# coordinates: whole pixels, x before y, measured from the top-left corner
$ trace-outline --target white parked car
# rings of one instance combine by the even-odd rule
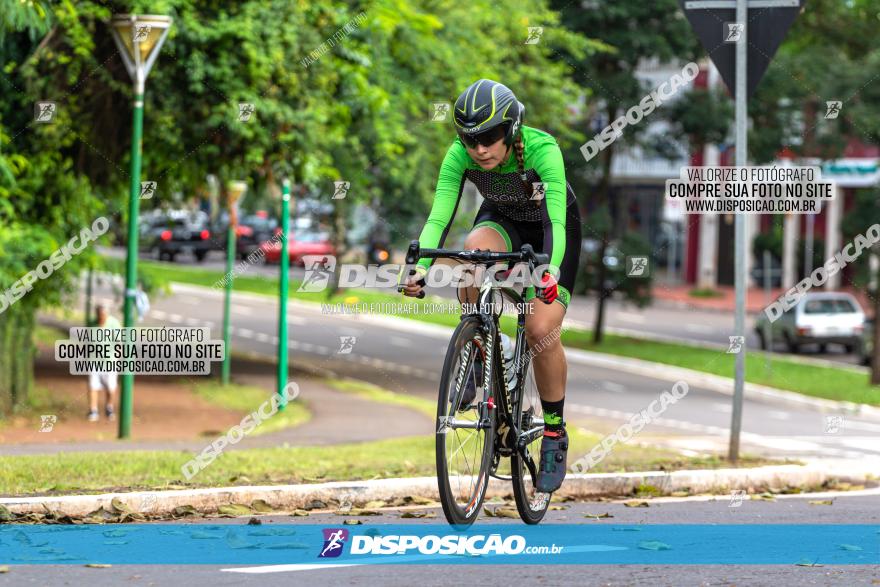
[[[848,353],[861,352],[863,330],[865,325],[865,315],[857,300],[851,294],[836,292],[806,294],[797,305],[780,316],[771,326],[773,343],[780,341],[784,342],[789,352],[797,353],[802,345],[814,343],[819,345],[819,352],[824,353],[829,342],[843,345]],[[768,320],[762,312],[755,324],[755,330],[760,342],[762,349],[772,348],[765,339],[765,327]]]

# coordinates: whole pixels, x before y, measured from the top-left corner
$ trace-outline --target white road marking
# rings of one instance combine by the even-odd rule
[[[607,391],[615,393],[622,393],[626,391],[626,387],[620,384],[614,382],[606,381],[601,382],[601,387]]]
[[[234,313],[245,316],[251,316],[255,313],[252,309],[246,306],[237,305],[231,307],[231,311]]]
[[[620,312],[616,314],[616,317],[623,321],[628,322],[642,324],[646,323],[646,319],[643,315],[624,312]]]
[[[864,452],[834,449],[808,439],[766,436],[755,433],[743,431],[741,437],[743,441],[766,448],[791,452],[807,452],[842,458],[861,459],[866,456]],[[692,432],[728,438],[730,433],[728,428],[701,424],[661,417],[653,419],[650,424]],[[636,414],[622,411],[575,404],[566,404],[566,410],[589,415],[628,421]],[[818,441],[822,437],[811,437]]]
[[[166,319],[167,315],[168,314],[163,311],[159,310],[152,310],[150,313],[151,316],[157,319],[162,320]]]
[[[235,328],[236,332],[241,336],[247,338],[254,338],[256,334],[252,330],[244,328]]]
[[[222,572],[252,573],[256,574],[286,572],[324,570],[342,567],[363,566],[386,565],[391,559],[380,556],[370,556],[362,558],[359,563],[326,564],[290,564],[268,565],[253,567],[241,567],[221,569]],[[568,545],[564,547],[566,552],[607,552],[628,550],[630,547],[598,544],[586,544],[582,545]],[[410,562],[422,562],[430,560],[440,561],[449,559],[447,555],[405,555],[393,557],[394,563]],[[499,560],[505,555],[482,555],[486,556],[498,556]],[[470,435],[469,440],[477,435]]]
[[[183,322],[184,321],[184,317],[178,314],[173,313],[168,315],[168,320],[172,322],[179,323]]]
[[[256,340],[257,340],[261,342],[270,342],[270,337],[266,334],[261,332],[256,334]]]
[[[176,295],[175,298],[175,302],[184,303],[184,304],[200,306],[204,304],[204,301],[194,296],[188,295]]]
[[[786,421],[791,419],[790,413],[777,410],[769,410],[765,412],[767,416],[774,419]]]
[[[298,325],[302,326],[303,325],[307,325],[308,321],[300,316],[293,315],[288,312],[287,319],[289,324]]]
[[[257,574],[268,573],[322,570],[347,567],[359,566],[363,566],[362,562],[352,564],[289,564],[242,568],[235,568],[221,569],[222,572],[247,573]]]
[[[412,340],[404,337],[396,336],[393,335],[389,337],[389,341],[391,345],[400,347],[405,348],[413,348],[415,344]]]

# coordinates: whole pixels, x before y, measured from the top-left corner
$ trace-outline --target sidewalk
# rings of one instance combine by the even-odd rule
[[[36,383],[48,389],[65,404],[51,433],[41,433],[39,415],[30,419],[16,418],[0,427],[0,456],[39,454],[56,454],[62,452],[99,452],[141,450],[175,450],[198,451],[232,426],[239,423],[245,414],[217,406],[184,391],[174,377],[138,377],[134,397],[133,439],[116,440],[117,423],[103,420],[97,423],[85,422],[85,378],[68,375],[67,368],[43,354],[36,361]],[[269,433],[245,437],[230,450],[265,447],[294,446],[321,446],[371,441],[419,435],[430,429],[430,419],[418,412],[401,406],[382,404],[334,389],[320,378],[299,370],[292,370],[289,377],[301,387],[300,399],[311,413],[311,419],[303,424]],[[274,366],[268,363],[235,357],[232,362],[233,382],[265,388],[269,398],[275,386]]]
[[[655,303],[663,304],[690,309],[695,309],[733,313],[735,309],[735,289],[731,286],[718,286],[714,289],[721,295],[717,297],[704,298],[691,296],[690,292],[696,288],[692,284],[670,285],[655,283],[652,292]],[[762,312],[769,302],[763,288],[752,287],[746,291],[746,312],[756,314]],[[850,287],[835,290],[854,295],[866,313],[873,307],[873,303],[864,292]],[[770,301],[776,300],[780,296],[786,292],[788,288],[772,288]]]

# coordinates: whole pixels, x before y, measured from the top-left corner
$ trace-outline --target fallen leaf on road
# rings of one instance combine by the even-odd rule
[[[172,511],[172,515],[175,517],[200,516],[200,512],[191,505],[184,505],[175,507]]]
[[[296,517],[303,517],[311,515],[309,514],[311,513],[307,510],[303,509],[295,509],[291,515],[291,516]]]
[[[238,516],[243,516],[253,514],[254,512],[249,506],[242,504],[226,504],[218,507],[218,513],[227,515]]]
[[[361,525],[364,523],[360,520],[354,519],[347,519],[342,523],[345,525]]]
[[[297,532],[293,529],[281,528],[261,528],[249,532],[249,536],[288,536],[293,535]]]
[[[111,501],[111,505],[115,512],[121,514],[130,513],[132,510],[119,498],[113,498]]]
[[[822,567],[825,565],[817,563],[811,561],[807,559],[803,559],[795,564],[797,565],[795,566],[812,567]]]
[[[613,518],[613,517],[614,516],[607,512],[599,514],[595,514],[589,513],[584,514],[584,517],[596,519]]]
[[[436,518],[436,513],[432,512],[420,511],[408,511],[402,513],[400,517],[403,518]]]
[[[254,510],[261,513],[270,513],[276,511],[275,508],[262,499],[258,499],[251,502],[250,507]]]
[[[377,516],[381,515],[381,512],[374,510],[363,509],[357,508],[353,508],[349,510],[339,510],[335,512],[338,515],[365,516]]]
[[[436,503],[433,499],[428,498],[420,496],[408,496],[405,500],[411,503],[418,505],[432,505]]]
[[[827,506],[833,505],[833,500],[811,500],[807,502],[809,503],[807,504],[814,505],[829,505]]]
[[[548,505],[548,510],[558,511],[559,510],[566,510],[570,507],[568,506],[554,505],[550,505],[549,507]]]
[[[110,568],[113,566],[109,564],[89,563],[84,565],[85,567],[90,568]]]
[[[493,518],[519,518],[519,512],[512,508],[498,507],[493,510],[489,508],[486,508],[486,515]]]
[[[765,492],[760,494],[751,496],[751,499],[755,500],[774,501],[776,500],[776,496],[769,492]]]
[[[625,502],[622,504],[626,507],[650,507],[647,501],[630,500],[630,501]]]
[[[9,571],[9,567],[5,565],[1,566],[0,567],[0,574],[8,573]]]
[[[665,543],[657,541],[644,541],[639,543],[638,547],[639,549],[648,550],[658,551],[665,550],[671,550],[671,546]]]
[[[303,543],[293,542],[287,543],[282,543],[265,546],[265,548],[270,549],[299,549],[306,550],[312,547],[308,545]]]
[[[691,494],[687,491],[674,491],[670,493],[670,496],[675,497],[687,497]]]
[[[261,544],[248,542],[243,539],[234,532],[231,529],[226,535],[225,539],[228,546],[233,549],[250,549],[259,548]]]
[[[202,531],[195,531],[190,534],[190,538],[195,539],[219,539],[221,536]]]

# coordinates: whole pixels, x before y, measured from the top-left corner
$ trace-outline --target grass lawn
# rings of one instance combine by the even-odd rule
[[[216,379],[191,385],[194,393],[211,403],[231,410],[240,411],[243,415],[253,412],[272,397],[273,393],[259,387],[235,384],[224,387]],[[272,417],[265,420],[250,433],[251,437],[302,424],[310,419],[311,415],[307,408],[299,401],[292,401],[282,410],[278,410]]]
[[[193,457],[191,453],[182,451],[144,451],[93,453],[61,453],[50,455],[0,457],[0,495],[21,495],[63,492],[95,492],[105,490],[165,489],[230,485],[299,483],[435,475],[434,436],[426,435],[405,438],[323,447],[292,447],[227,451],[188,483],[182,481],[181,466]],[[652,446],[640,446],[632,442],[617,446],[593,472],[636,471],[717,468],[731,466],[725,460],[715,456],[683,457],[672,451]],[[405,406],[433,417],[436,407],[432,400],[397,394],[372,385],[351,380],[331,379],[328,383],[339,390],[379,402]],[[242,386],[225,389],[206,386],[197,388],[197,394],[210,394],[211,400],[235,409],[250,410],[267,396],[264,390]],[[573,462],[585,454],[601,440],[601,436],[571,426],[569,460]],[[744,456],[738,466],[756,466],[770,461]],[[262,427],[268,426],[277,418],[298,417],[294,411],[277,414]]]
[[[406,438],[324,447],[300,447],[236,450],[229,450],[187,483],[182,482],[181,466],[193,457],[191,453],[174,451],[153,451],[90,453],[62,453],[47,455],[0,457],[0,495],[22,495],[62,492],[94,492],[105,490],[167,489],[254,484],[279,484],[435,475],[434,436],[416,436]],[[729,467],[728,462],[716,457],[693,458],[682,457],[663,449],[626,444],[620,445],[596,468],[594,472],[662,470]],[[600,440],[600,436],[571,428],[572,447],[569,453],[570,463],[579,458]],[[739,466],[753,466],[767,462],[751,458],[742,458]]]
[[[765,366],[764,352],[750,352],[746,367],[746,380],[815,397],[869,404],[880,405],[880,387],[870,385],[867,375],[846,369],[800,364],[772,354],[769,373]],[[735,357],[722,351],[666,342],[659,342],[606,334],[603,343],[595,346],[591,341],[591,331],[570,329],[563,333],[562,341],[566,346],[678,366],[728,377],[732,376]],[[452,301],[433,296],[418,300],[376,291],[352,289],[328,298],[324,293],[304,293],[296,291],[297,285],[291,284],[290,297],[295,300],[322,303],[391,302],[418,306],[432,303]],[[142,270],[158,279],[210,286],[223,276],[223,272],[178,267],[173,264],[141,261]],[[235,279],[235,290],[277,296],[277,280],[243,275]],[[412,311],[399,316],[454,327],[458,322],[458,315],[450,313],[429,313]],[[512,317],[503,322],[505,331],[511,332],[515,325]]]

